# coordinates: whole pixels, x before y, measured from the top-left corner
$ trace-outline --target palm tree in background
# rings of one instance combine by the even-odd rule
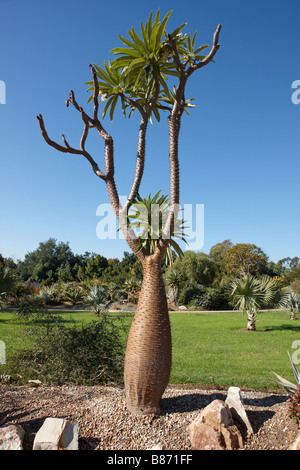
[[[233,281],[231,285],[231,296],[235,304],[235,308],[236,308],[246,314],[248,319],[247,328],[248,331],[256,331],[256,314],[263,304],[271,302],[278,294],[279,289],[277,279],[273,278],[273,279],[268,276],[263,276],[260,280],[251,275],[246,275]]]
[[[17,280],[15,271],[0,263],[0,308],[3,306],[8,295],[12,292],[15,287],[17,283]]]
[[[143,281],[135,316],[131,326],[126,349],[124,372],[125,391],[128,409],[133,413],[160,413],[160,400],[169,380],[171,365],[171,334],[166,294],[161,269],[162,261],[168,248],[177,218],[179,202],[179,164],[178,145],[182,116],[192,107],[191,100],[186,98],[186,85],[190,77],[197,71],[212,62],[219,48],[218,42],[221,25],[217,27],[210,50],[206,55],[205,50],[209,45],[196,46],[197,34],[192,35],[183,33],[186,23],[181,25],[170,33],[166,30],[171,11],[161,19],[159,9],[155,16],[151,13],[145,24],[141,23],[141,30],[139,35],[134,28],[128,31],[128,38],[119,36],[123,46],[111,50],[116,59],[104,63],[103,69],[95,64],[90,66],[93,81],[87,82],[92,93],[89,99],[93,104],[93,113],[90,117],[77,102],[73,90],[66,103],[68,107],[71,103],[80,114],[83,122],[83,130],[79,148],[71,147],[63,134],[63,145],[51,140],[46,131],[42,114],[37,117],[43,137],[48,144],[61,152],[84,156],[91,165],[94,172],[106,185],[111,204],[119,221],[120,227],[129,246],[143,265]],[[139,246],[139,241],[125,222],[129,208],[137,197],[144,172],[146,141],[146,136],[149,122],[160,121],[162,112],[168,115],[169,136],[170,190],[170,204],[168,216],[163,230],[150,252],[146,246]],[[125,117],[130,117],[133,112],[138,113],[140,119],[135,174],[126,204],[121,205],[115,179],[114,154],[114,142],[112,137],[104,128],[98,116],[100,103],[103,108],[102,118],[109,114],[111,121],[119,104]],[[101,171],[95,160],[86,149],[86,139],[91,129],[95,130],[105,142],[105,170]],[[158,162],[153,174],[153,180],[161,170]]]
[[[179,297],[180,289],[181,284],[182,286],[182,279],[180,274],[175,270],[170,270],[166,277],[166,282],[168,286],[168,297],[170,302],[175,304],[176,305],[177,305]]]
[[[280,301],[279,306],[288,312],[289,312],[290,317],[291,321],[295,319],[295,315],[300,312],[300,297],[299,293],[296,292],[289,286],[284,289],[284,291],[282,297]]]

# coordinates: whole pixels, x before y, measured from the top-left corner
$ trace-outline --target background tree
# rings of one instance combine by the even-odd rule
[[[221,266],[224,264],[224,260],[226,252],[233,246],[231,240],[227,239],[220,243],[215,244],[217,245],[212,246],[209,252],[209,258],[216,263]]]
[[[75,265],[75,258],[73,253],[69,246],[69,243],[59,242],[53,238],[49,238],[49,240],[40,243],[37,249],[26,254],[23,262],[18,265],[18,271],[23,281],[34,282],[38,283],[44,281],[54,282],[58,280],[60,270],[62,272],[63,268],[70,269]]]
[[[112,50],[116,58],[112,61],[104,62],[104,68],[90,65],[93,80],[88,83],[92,94],[89,100],[93,102],[93,113],[90,117],[77,102],[72,90],[66,105],[72,104],[79,113],[83,122],[83,130],[79,148],[71,147],[63,134],[63,145],[50,139],[46,131],[42,114],[37,117],[43,137],[48,144],[61,152],[84,156],[90,163],[94,172],[106,185],[111,204],[119,221],[120,227],[129,246],[143,265],[143,282],[135,317],[130,329],[125,356],[124,377],[127,406],[134,413],[160,413],[160,398],[168,384],[171,366],[171,334],[166,295],[161,269],[162,259],[167,249],[177,216],[179,201],[179,169],[178,144],[182,115],[192,105],[185,95],[187,81],[192,74],[212,61],[219,48],[218,40],[221,26],[217,27],[210,52],[206,55],[201,54],[209,45],[196,46],[197,35],[183,34],[184,23],[169,34],[166,29],[171,12],[167,13],[161,21],[159,10],[154,18],[152,12],[146,23],[141,23],[141,31],[139,35],[134,28],[128,31],[129,38],[119,37],[123,46]],[[138,240],[124,222],[132,201],[138,194],[144,170],[146,135],[149,121],[160,120],[161,111],[168,112],[169,138],[170,185],[170,209],[162,236],[158,239],[154,253],[149,254],[144,246],[139,250]],[[140,118],[135,176],[126,203],[121,206],[115,179],[114,156],[114,142],[112,137],[104,128],[99,118],[99,102],[104,105],[102,118],[108,113],[112,121],[117,103],[120,103],[124,116],[138,111]],[[91,129],[97,131],[105,144],[105,171],[100,170],[97,163],[86,149],[86,140]]]
[[[240,275],[244,276],[249,275],[257,275],[262,273],[266,265],[267,261],[267,257],[265,253],[260,248],[253,244],[248,244],[240,243],[242,244],[237,244],[228,249],[225,254],[225,262],[224,269],[227,274],[231,277],[235,277]]]
[[[13,290],[16,285],[17,281],[16,275],[14,270],[11,269],[0,262],[0,309],[4,304],[5,300],[7,297]]]
[[[182,258],[177,258],[173,265],[173,269],[179,273],[184,283],[192,285],[201,284],[205,286],[208,286],[212,284],[215,278],[217,271],[216,264],[212,261],[210,259],[208,255],[202,252],[194,252],[186,249]]]

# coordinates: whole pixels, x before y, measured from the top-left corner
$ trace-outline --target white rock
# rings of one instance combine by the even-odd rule
[[[1,426],[0,429],[0,450],[23,450],[23,440],[25,432],[23,428],[19,425],[16,425],[9,423]]]
[[[229,387],[227,395],[225,402],[229,407],[231,411],[233,418],[237,421],[246,426],[247,431],[253,435],[253,429],[251,424],[248,418],[244,405],[244,403],[241,391],[239,387]]]
[[[164,446],[161,444],[157,444],[152,447],[153,448],[147,449],[151,451],[154,450],[165,450]]]
[[[42,426],[37,433],[34,440],[33,446],[33,450],[78,450],[78,438],[79,428],[78,424],[74,423],[74,424],[64,419],[60,418],[46,418]]]

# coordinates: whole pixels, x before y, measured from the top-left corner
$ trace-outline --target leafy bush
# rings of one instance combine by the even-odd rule
[[[45,286],[41,288],[38,294],[39,297],[48,305],[57,305],[59,304],[61,300],[58,294],[58,290],[55,285],[50,285],[52,286]]]
[[[23,349],[10,359],[8,363],[10,374],[14,377],[22,377],[22,382],[31,379],[40,379],[43,383],[88,385],[114,383],[121,382],[123,367],[123,351],[124,347],[121,334],[122,324],[116,321],[116,317],[112,317],[105,313],[93,321],[80,325],[65,326],[61,318],[48,313],[40,316],[33,326],[28,330],[33,340],[33,346],[29,349]]]
[[[293,394],[290,397],[287,401],[288,403],[288,414],[290,418],[294,420],[297,424],[298,425],[300,425],[300,385],[297,386],[297,391]]]
[[[84,292],[80,286],[69,284],[68,284],[63,287],[62,292],[62,298],[65,302],[69,302],[74,306],[77,302],[81,302],[83,300],[84,296]]]
[[[209,310],[228,309],[228,305],[227,296],[224,289],[217,287],[216,288],[210,287],[206,287],[199,284],[194,286],[189,286],[182,291],[179,298],[179,303],[182,304],[188,305],[193,308],[201,310]]]
[[[196,299],[205,293],[205,287],[199,284],[197,285],[190,285],[183,289],[179,297],[178,302],[180,304],[186,305],[190,303],[192,301]]]
[[[89,290],[84,298],[84,303],[86,307],[90,308],[95,312],[95,316],[97,316],[102,312],[106,310],[112,302],[112,299],[111,301],[107,301],[107,295],[106,290],[102,287],[97,285],[93,285]]]
[[[16,303],[17,309],[15,313],[17,317],[25,321],[33,319],[41,319],[44,315],[48,313],[46,309],[44,299],[39,296],[35,296],[25,295],[18,299]]]
[[[279,381],[273,381],[277,384],[283,388],[286,392],[290,394],[294,394],[297,390],[297,389],[300,384],[300,371],[296,366],[289,352],[288,353],[288,354],[292,368],[296,382],[297,383],[293,383],[285,379],[273,371],[273,374],[277,377]]]
[[[228,307],[225,294],[220,288],[207,287],[202,295],[197,297],[194,303],[194,307],[198,308],[201,310],[217,310],[222,308],[226,308]]]

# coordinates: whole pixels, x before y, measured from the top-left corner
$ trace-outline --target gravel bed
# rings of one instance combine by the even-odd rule
[[[163,445],[165,450],[192,450],[186,429],[202,409],[215,399],[226,400],[227,390],[203,390],[198,387],[177,385],[168,387],[162,399],[162,414],[158,416],[133,416],[127,411],[123,388],[107,386],[41,386],[37,387],[25,386],[0,386],[0,421],[19,424],[25,429],[24,450],[30,450],[36,433],[47,417],[60,417],[79,423],[79,450],[147,450],[159,444]],[[246,430],[239,426],[244,440],[244,450],[288,450],[300,432],[298,426],[287,414],[287,396],[276,392],[242,391],[246,411],[254,431],[253,435],[247,435]]]

